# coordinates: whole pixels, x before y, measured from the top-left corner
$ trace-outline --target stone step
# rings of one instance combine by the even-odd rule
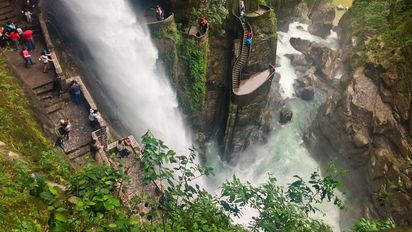
[[[10,6],[5,6],[7,7],[0,8],[0,18],[4,16],[2,15],[8,15],[6,14],[13,13],[14,15],[14,9]]]
[[[6,0],[7,1],[1,1],[0,4],[0,8],[4,8],[10,6],[10,1]]]
[[[46,107],[46,111],[48,115],[49,113],[49,115],[58,111],[62,109],[63,109],[63,104],[54,104],[56,105],[52,105],[48,107]]]
[[[49,82],[48,82],[42,85],[38,86],[34,88],[33,87],[33,92],[37,95],[42,95],[40,94],[46,93],[52,90],[53,88],[53,82],[51,81]]]
[[[69,93],[67,92],[62,94],[61,93],[60,97],[55,96],[51,96],[53,97],[48,99],[49,100],[44,101],[45,107],[50,107],[56,104],[64,104],[66,102],[70,101],[70,97],[71,97]]]
[[[81,147],[71,151],[65,153],[68,155],[68,156],[70,160],[73,160],[83,156],[87,154],[90,150],[89,143],[82,145]]]

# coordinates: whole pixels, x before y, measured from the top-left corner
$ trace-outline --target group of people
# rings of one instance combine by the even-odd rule
[[[16,51],[20,48],[20,44],[24,44],[30,51],[34,49],[33,32],[30,30],[24,30],[13,22],[9,21],[0,27],[0,47],[4,48],[8,46],[9,46],[13,47]]]

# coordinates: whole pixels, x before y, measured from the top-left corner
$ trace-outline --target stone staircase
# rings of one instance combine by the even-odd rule
[[[17,20],[16,11],[16,7],[14,6],[15,2],[10,0],[0,0],[0,24],[3,24],[7,22],[8,21],[15,21]]]
[[[232,90],[235,94],[236,93],[240,86],[241,74],[243,68],[247,62],[250,54],[251,47],[247,45],[246,44],[245,42],[247,37],[247,33],[248,31],[252,31],[252,29],[249,23],[242,23],[240,19],[241,18],[238,18],[242,26],[243,34],[243,36],[240,45],[240,53],[235,62],[232,71]]]

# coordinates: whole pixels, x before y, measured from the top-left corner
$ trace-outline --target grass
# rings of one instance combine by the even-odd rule
[[[48,179],[64,184],[66,179],[70,176],[71,170],[69,166],[68,161],[64,155],[54,150],[44,135],[30,107],[30,103],[25,95],[23,90],[10,71],[4,58],[0,56],[0,140],[8,145],[8,149],[18,154],[20,158],[18,160],[12,159],[7,155],[8,151],[0,151],[0,166],[3,167],[0,173],[0,228],[4,231],[44,231],[49,215],[46,204],[30,194],[29,190],[22,182],[23,179],[28,177],[33,173],[41,173]]]

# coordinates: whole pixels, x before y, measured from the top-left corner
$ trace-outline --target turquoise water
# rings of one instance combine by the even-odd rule
[[[294,70],[289,59],[284,55],[290,53],[300,53],[290,46],[289,39],[292,37],[298,37],[323,43],[332,48],[337,50],[336,34],[332,34],[329,38],[323,39],[312,35],[307,32],[307,25],[301,24],[296,22],[289,25],[289,29],[288,33],[279,32],[278,49],[279,63],[282,65],[276,69],[281,75],[280,83],[281,89],[279,90],[282,96],[285,100],[285,105],[293,111],[293,116],[292,121],[283,126],[274,121],[275,127],[270,135],[266,144],[260,144],[251,146],[239,155],[239,160],[233,165],[228,165],[220,160],[213,143],[209,144],[207,155],[208,165],[215,168],[216,176],[208,179],[206,183],[209,190],[219,191],[218,187],[225,179],[231,179],[233,175],[236,175],[244,181],[248,181],[255,185],[265,182],[269,174],[275,175],[281,185],[285,186],[293,180],[293,175],[298,175],[307,179],[313,171],[319,168],[319,165],[306,148],[302,139],[305,128],[310,125],[311,118],[316,112],[319,106],[324,99],[320,92],[316,92],[314,100],[310,101],[304,101],[294,95],[293,83],[296,78]],[[339,223],[340,212],[338,208],[330,204],[326,204],[323,209],[327,214],[327,218],[316,214],[316,217],[321,218],[334,227],[335,232],[340,230]],[[249,209],[244,212],[243,218],[234,220],[240,223],[247,224],[256,213]],[[297,29],[296,26],[302,26],[303,29]]]

